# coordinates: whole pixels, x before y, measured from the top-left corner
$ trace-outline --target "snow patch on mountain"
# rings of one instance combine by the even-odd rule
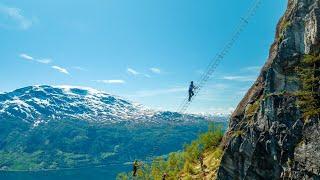
[[[22,119],[29,122],[33,122],[40,119],[44,120],[57,119],[74,119],[104,122],[115,122],[132,120],[145,119],[154,115],[155,111],[150,110],[137,103],[133,103],[129,101],[92,88],[75,86],[38,86],[31,86],[19,89],[8,93],[0,94],[0,117],[4,118],[8,117]]]
[[[18,119],[31,124],[34,128],[39,126],[40,124],[49,122],[51,120],[82,120],[97,123],[111,123],[126,122],[145,123],[149,122],[158,124],[176,122],[191,122],[207,120],[212,121],[217,121],[217,119],[207,116],[181,114],[176,112],[162,111],[157,111],[151,110],[139,104],[111,94],[88,87],[70,86],[65,85],[61,86],[56,86],[38,85],[36,86],[31,86],[18,89],[11,92],[0,94],[0,119]]]
[[[0,94],[0,118],[11,118],[20,119],[26,122],[32,122],[30,123],[38,122],[39,119],[46,121],[53,119],[74,119],[98,122],[108,122],[131,121],[152,121],[156,119],[160,112],[153,111],[137,103],[134,103],[122,98],[92,88],[75,86],[54,86],[38,85],[36,86],[31,86],[15,90],[11,92]],[[163,112],[163,117],[167,116],[167,114]]]
[[[105,92],[101,91],[88,87],[78,86],[64,85],[61,85],[57,86],[52,86],[55,88],[59,88],[63,90],[66,94],[68,94],[77,95],[72,91],[76,89],[81,90],[87,91],[88,95],[93,95],[98,96],[102,94],[106,94]]]

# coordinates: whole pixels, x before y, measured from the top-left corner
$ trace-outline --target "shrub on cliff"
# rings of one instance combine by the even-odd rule
[[[320,83],[319,85],[320,79],[320,56],[318,55],[305,55],[300,65],[297,69],[298,71],[298,75],[301,81],[301,90],[297,93],[298,99],[298,104],[301,109],[303,113],[303,117],[307,119],[313,117],[315,117],[319,118],[320,112]]]

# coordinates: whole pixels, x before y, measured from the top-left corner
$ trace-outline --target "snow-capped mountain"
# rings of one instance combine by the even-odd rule
[[[146,159],[152,155],[156,156],[179,150],[183,144],[195,138],[199,132],[206,131],[210,120],[220,120],[201,116],[181,114],[174,112],[149,110],[140,105],[110,94],[90,88],[67,86],[47,86],[30,86],[6,93],[0,93],[0,169],[23,170],[29,169],[38,170],[45,169],[74,168],[86,166],[107,165],[112,162],[121,163],[132,161],[132,157],[139,159]],[[20,157],[9,161],[14,157]]]
[[[134,122],[152,122],[156,123],[163,122],[178,122],[176,121],[192,122],[206,120],[213,120],[217,121],[217,118],[206,116],[180,114],[175,112],[161,111],[156,111],[148,109],[141,105],[119,97],[92,88],[72,86],[54,86],[43,85],[39,86],[31,86],[15,90],[11,92],[0,94],[0,119],[19,119],[28,123],[32,123],[36,126],[41,123],[51,120],[67,119],[82,120],[93,122],[97,122],[110,123],[127,121]]]
[[[32,122],[36,120],[40,120],[45,121],[51,119],[75,119],[93,121],[106,121],[110,122],[124,120],[146,119],[147,117],[151,117],[157,114],[155,111],[149,110],[140,105],[110,94],[90,88],[70,86],[50,86],[45,85],[41,86],[31,86],[23,88],[7,93],[0,94],[0,117],[4,117],[17,118],[27,122]]]

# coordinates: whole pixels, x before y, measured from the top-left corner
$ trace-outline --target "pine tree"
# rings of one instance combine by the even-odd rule
[[[298,68],[298,75],[301,81],[301,90],[297,93],[298,97],[298,104],[301,109],[303,113],[303,118],[308,119],[314,117],[315,117],[319,118],[320,112],[320,88],[319,84],[320,80],[320,56],[318,55],[305,55],[302,60],[301,64]]]

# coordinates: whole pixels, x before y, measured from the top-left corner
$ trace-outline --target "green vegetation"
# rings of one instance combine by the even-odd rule
[[[319,85],[320,79],[320,56],[318,55],[305,55],[300,65],[297,69],[300,80],[302,82],[301,86],[301,90],[297,93],[298,99],[298,105],[301,109],[303,113],[303,118],[308,119],[314,117],[318,117],[319,119],[320,111],[320,89]]]
[[[246,116],[251,117],[259,110],[260,100],[255,101],[253,104],[249,104],[246,110]]]
[[[282,32],[290,26],[291,26],[292,22],[291,24],[291,20],[290,22],[287,18],[283,17],[281,20],[280,25],[279,23],[279,28],[280,32]]]
[[[245,134],[243,130],[238,130],[234,132],[233,135],[235,137],[244,136]]]
[[[127,166],[122,164],[129,161],[133,157],[139,159],[143,159],[152,152],[156,153],[157,156],[168,152],[175,151],[181,147],[183,143],[196,138],[199,132],[203,132],[207,130],[208,122],[203,121],[194,123],[182,123],[177,125],[168,132],[168,124],[149,124],[143,127],[139,124],[128,124],[124,123],[110,124],[97,124],[76,120],[61,120],[57,121],[53,120],[49,122],[36,127],[33,127],[28,124],[15,119],[5,120],[0,118],[0,169],[9,171],[30,170],[34,171],[41,170],[51,170],[65,168],[75,168],[92,167],[113,164],[120,164],[118,171],[123,171]],[[154,145],[161,143],[164,147],[161,152],[154,152]],[[166,134],[168,136],[162,137]]]
[[[264,100],[265,99],[272,96],[282,96],[290,94],[290,92],[285,91],[287,90],[283,90],[279,92],[269,93],[264,96]]]
[[[284,30],[291,26],[291,22],[289,21],[284,21],[284,23],[282,25],[282,30]]]
[[[292,22],[291,24],[291,21],[289,21],[284,17],[283,17],[279,25],[279,30],[278,34],[279,33],[278,37],[278,41],[281,42],[284,40],[284,34],[283,34],[285,29],[286,29],[291,26]]]
[[[205,156],[204,161],[211,167],[206,167],[212,172],[216,170],[219,164],[222,154],[222,150],[219,146],[223,136],[223,132],[221,127],[216,126],[215,124],[210,124],[208,132],[199,135],[197,139],[188,144],[184,146],[184,150],[182,152],[178,152],[170,153],[167,158],[162,157],[158,157],[154,159],[151,165],[148,164],[142,165],[138,172],[138,176],[137,179],[162,179],[162,177],[166,172],[167,176],[167,179],[178,179],[178,177],[185,179],[194,179],[194,177],[198,177],[202,174],[200,165],[199,164],[199,156]],[[117,179],[122,180],[132,179],[132,173],[130,172],[128,173],[122,173],[118,174]]]
[[[53,158],[45,153],[45,152],[40,150],[32,153],[18,152],[10,152],[0,151],[0,160],[1,164],[0,165],[2,170],[32,170],[53,169],[57,169],[61,168],[61,163],[66,167],[74,167],[78,165],[76,164],[81,164],[86,165],[91,164],[95,160],[87,154],[79,154],[69,153],[60,151],[54,153],[55,157]],[[60,165],[60,167],[57,166]]]

